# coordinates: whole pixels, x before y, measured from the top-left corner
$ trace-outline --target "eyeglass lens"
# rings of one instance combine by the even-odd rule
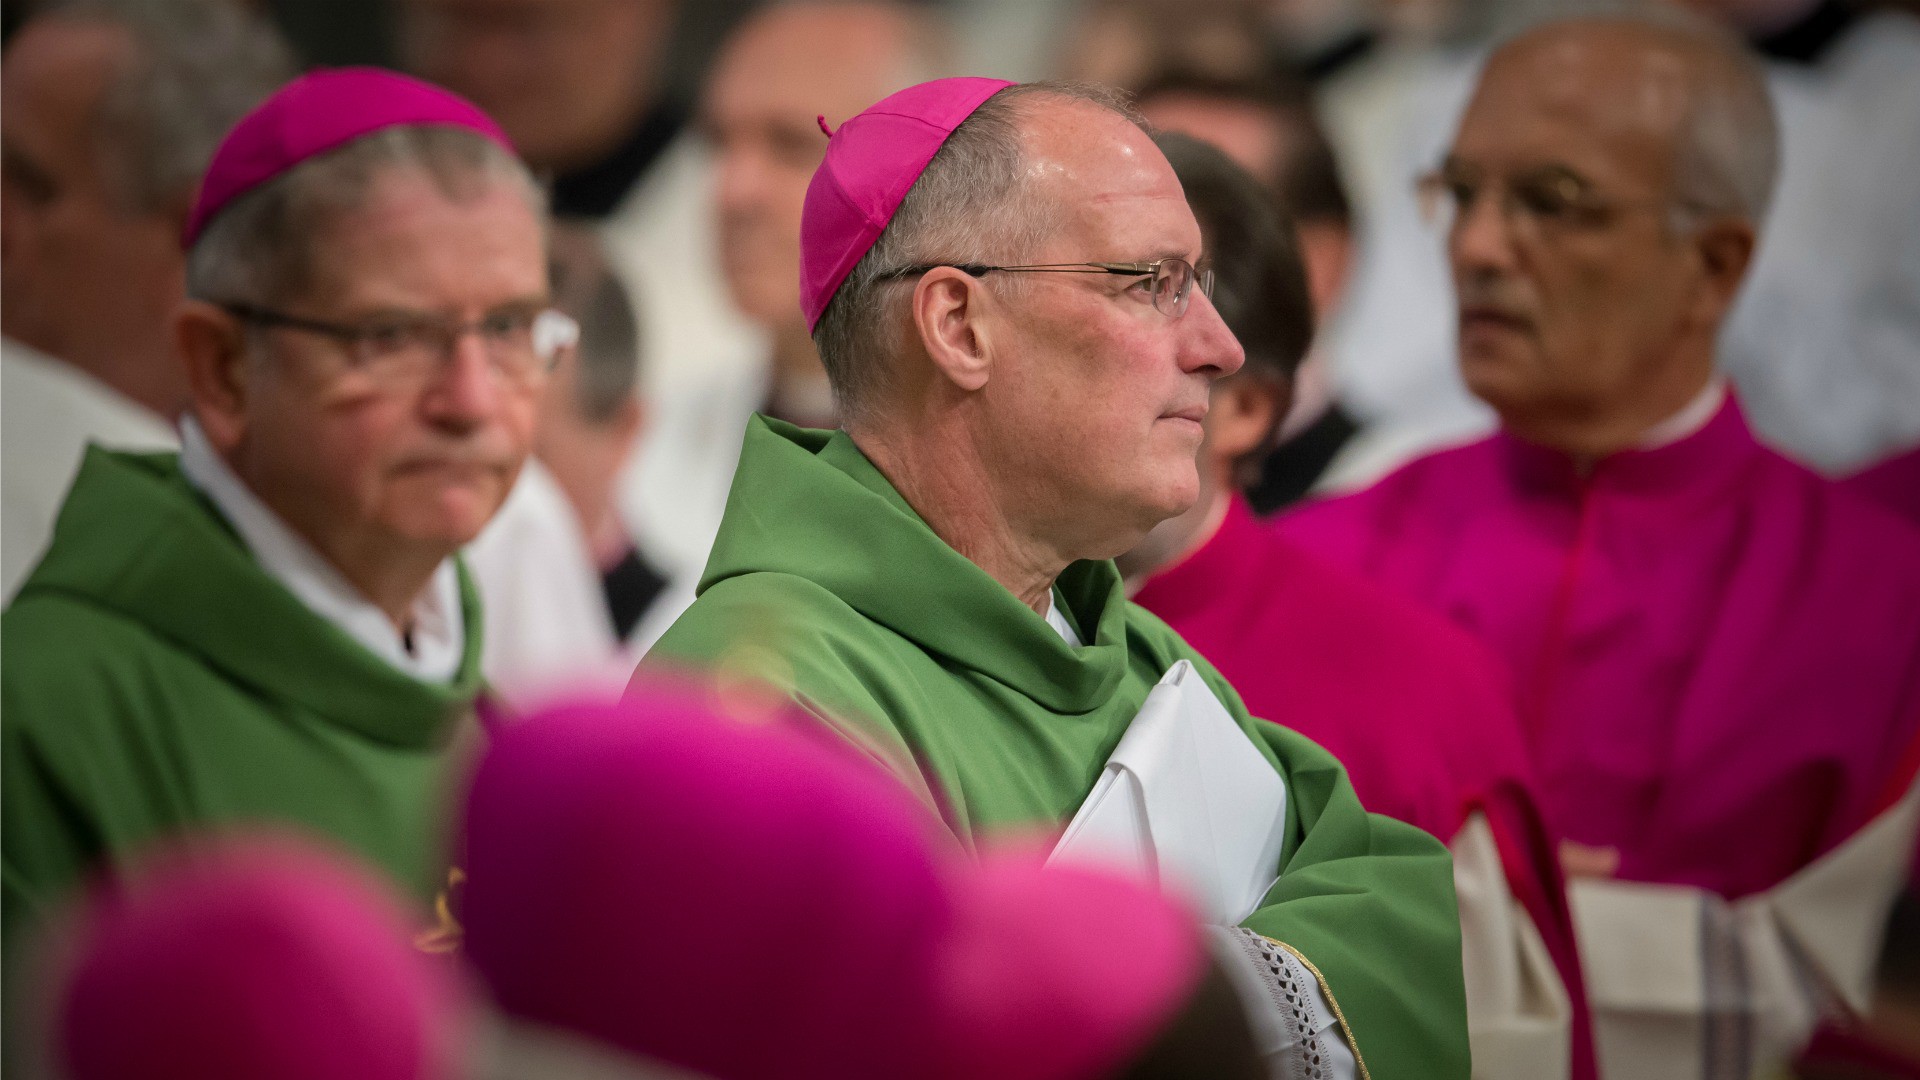
[[[433,320],[419,320],[368,329],[359,344],[363,366],[394,378],[423,377],[454,352],[460,337],[470,331],[479,334],[491,365],[504,376],[518,380],[529,380],[547,371],[563,350],[578,341],[578,325],[562,313],[550,310],[535,312],[517,311],[497,312],[475,322],[463,324]]]

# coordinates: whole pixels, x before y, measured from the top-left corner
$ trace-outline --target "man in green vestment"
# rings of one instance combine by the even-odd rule
[[[0,866],[7,945],[93,869],[114,869],[154,838],[206,828],[289,827],[339,843],[424,900],[446,882],[442,806],[480,681],[478,598],[454,555],[496,511],[525,458],[545,373],[574,326],[547,306],[543,195],[496,127],[472,105],[423,83],[367,68],[311,74],[286,86],[236,126],[216,154],[187,227],[189,296],[174,318],[174,346],[193,390],[179,454],[136,455],[91,449],[59,517],[50,549],[0,622],[6,668],[0,680]]]
[[[1409,826],[1363,812],[1338,761],[1287,728],[1251,719],[1230,686],[1160,621],[1127,601],[1111,559],[1198,498],[1196,456],[1211,382],[1238,369],[1244,357],[1208,300],[1200,230],[1166,161],[1122,104],[1078,88],[957,78],[919,85],[886,99],[835,130],[809,193],[803,226],[802,299],[846,426],[829,434],[756,418],[749,427],[728,507],[695,604],[656,645],[644,669],[683,669],[722,688],[764,683],[892,764],[965,839],[1059,827],[1078,809],[1151,687],[1178,660],[1190,660],[1287,785],[1287,835],[1276,882],[1242,927],[1217,931],[1222,950],[1243,960],[1243,995],[1279,1076],[1466,1077],[1468,1068],[1459,932],[1449,857],[1437,841]]]

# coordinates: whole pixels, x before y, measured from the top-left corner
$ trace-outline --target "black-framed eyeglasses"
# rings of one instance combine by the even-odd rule
[[[1211,269],[1198,270],[1185,259],[1170,257],[1148,262],[1090,262],[1001,266],[959,263],[942,263],[907,266],[880,273],[876,281],[918,275],[946,265],[978,278],[989,272],[1030,273],[1072,273],[1138,276],[1149,280],[1154,309],[1170,318],[1180,318],[1187,309],[1192,289],[1197,283],[1201,292],[1210,298],[1213,293],[1214,274]]]
[[[405,384],[426,380],[452,353],[459,338],[470,332],[479,335],[496,372],[517,382],[529,382],[551,371],[565,351],[578,343],[581,328],[573,318],[555,309],[526,306],[505,307],[468,321],[432,316],[382,316],[351,323],[326,321],[243,303],[220,303],[220,308],[247,322],[264,327],[290,329],[331,338],[343,345],[355,370],[382,383]]]

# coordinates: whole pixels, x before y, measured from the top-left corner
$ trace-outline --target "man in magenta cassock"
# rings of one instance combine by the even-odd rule
[[[1776,122],[1763,78],[1747,56],[1712,33],[1671,19],[1565,21],[1528,32],[1493,53],[1447,158],[1420,186],[1444,228],[1458,297],[1462,376],[1503,421],[1496,436],[1416,461],[1364,493],[1306,508],[1281,523],[1285,535],[1415,597],[1478,634],[1509,662],[1552,824],[1572,841],[1565,853],[1603,1074],[1625,1076],[1742,1075],[1783,1058],[1822,1017],[1864,1008],[1881,925],[1912,849],[1916,728],[1920,728],[1920,531],[1758,444],[1714,359],[1716,336],[1749,267],[1777,168]]]

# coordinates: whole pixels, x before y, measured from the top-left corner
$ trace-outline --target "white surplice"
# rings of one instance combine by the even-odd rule
[[[74,367],[11,339],[0,338],[0,603],[9,602],[48,546],[54,523],[89,443],[116,449],[152,451],[176,449],[178,442],[173,426],[163,418]]]

